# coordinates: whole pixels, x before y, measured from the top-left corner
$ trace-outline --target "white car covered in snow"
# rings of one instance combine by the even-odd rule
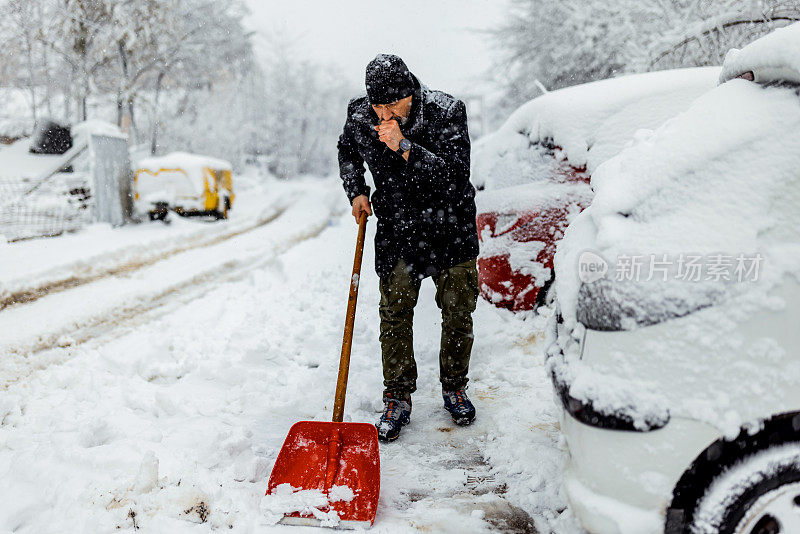
[[[635,143],[599,167],[593,175],[594,201],[569,226],[555,256],[557,309],[548,329],[548,360],[562,414],[562,428],[570,452],[563,485],[573,513],[591,533],[800,533],[800,134],[800,23],[774,32],[727,56],[717,87],[698,98],[688,109],[649,134],[640,133]]]

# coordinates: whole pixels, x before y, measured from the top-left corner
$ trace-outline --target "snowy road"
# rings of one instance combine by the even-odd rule
[[[135,526],[146,532],[203,532],[221,528],[238,532],[316,532],[320,530],[269,525],[258,509],[271,467],[291,423],[306,419],[330,420],[355,234],[340,191],[327,185],[309,189],[270,223],[213,244],[176,253],[131,272],[107,276],[0,312],[3,358],[0,367],[0,503],[0,529],[21,532],[118,532]],[[381,500],[373,532],[577,532],[559,492],[562,451],[541,349],[543,317],[513,315],[481,302],[475,315],[476,335],[470,387],[479,415],[472,428],[456,428],[442,408],[436,374],[440,321],[432,284],[425,280],[416,313],[415,344],[420,373],[412,420],[397,442],[381,446],[382,477]],[[382,387],[377,329],[377,278],[372,268],[371,221],[364,261],[345,418],[356,422],[377,420]]]
[[[164,314],[162,305],[193,300],[210,286],[243,276],[251,270],[274,260],[283,251],[301,241],[318,234],[331,220],[331,208],[319,196],[309,196],[287,208],[275,211],[276,220],[214,237],[209,245],[204,242],[177,250],[168,249],[160,254],[161,261],[145,260],[136,268],[129,265],[68,290],[56,291],[29,303],[10,307],[0,317],[0,330],[7,332],[0,341],[0,353],[9,355],[0,363],[0,386],[7,385],[23,370],[48,364],[47,350],[57,346],[68,346],[94,339],[105,333],[117,334],[130,322],[141,322],[148,311]]]

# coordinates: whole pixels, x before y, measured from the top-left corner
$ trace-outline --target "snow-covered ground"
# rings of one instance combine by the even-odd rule
[[[0,479],[0,530],[28,533],[69,532],[116,532],[137,527],[146,532],[316,532],[320,529],[271,525],[259,509],[268,476],[289,427],[298,420],[330,420],[356,230],[337,180],[292,183],[271,194],[236,199],[260,208],[239,210],[250,215],[218,225],[178,220],[168,227],[152,224],[117,230],[99,228],[66,237],[3,246],[0,277],[7,291],[41,288],[30,301],[11,305],[0,313]],[[476,335],[469,391],[479,411],[473,427],[455,427],[442,407],[437,376],[440,321],[431,281],[425,280],[416,312],[415,346],[421,374],[411,422],[397,442],[381,446],[381,499],[373,532],[578,532],[560,492],[563,452],[541,345],[545,316],[514,314],[481,301],[475,314]],[[373,422],[378,418],[382,385],[378,336],[378,281],[373,269],[373,219],[369,223],[356,324],[345,420]],[[78,280],[58,285],[72,273]],[[16,268],[4,260],[15,254]]]
[[[104,276],[134,269],[155,262],[178,252],[215,243],[269,222],[283,212],[298,192],[298,184],[273,180],[261,182],[252,174],[236,177],[236,188],[243,188],[243,194],[239,195],[227,221],[210,223],[200,218],[189,219],[171,216],[170,225],[158,224],[131,225],[116,229],[105,223],[91,224],[80,232],[66,234],[56,239],[33,239],[10,244],[0,240],[0,309],[11,303],[29,300],[41,294],[83,283]]]

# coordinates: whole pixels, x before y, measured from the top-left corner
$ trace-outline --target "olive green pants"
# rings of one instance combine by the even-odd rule
[[[411,277],[404,261],[400,260],[391,273],[380,281],[380,336],[385,392],[397,397],[409,395],[416,390],[417,369],[413,349],[413,315],[420,287],[420,281]],[[475,310],[478,296],[478,274],[475,260],[469,260],[437,274],[433,278],[436,288],[436,302],[442,313],[442,331],[439,358],[440,380],[444,388],[449,391],[459,389],[466,384],[473,339],[473,325],[471,313]]]

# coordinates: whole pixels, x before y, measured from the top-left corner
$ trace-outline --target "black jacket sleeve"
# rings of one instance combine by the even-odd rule
[[[466,105],[458,99],[447,111],[439,127],[438,137],[433,147],[428,149],[418,144],[413,144],[409,154],[408,164],[412,169],[412,174],[418,181],[424,181],[424,186],[443,193],[453,193],[459,191],[469,181],[470,167],[470,142],[467,124]]]
[[[364,160],[358,151],[355,139],[353,133],[354,124],[352,118],[354,104],[352,101],[348,107],[348,116],[342,133],[339,138],[338,145],[338,158],[340,173],[344,189],[351,204],[354,199],[360,195],[365,195],[369,197],[370,189],[366,184],[364,177],[365,173]]]

